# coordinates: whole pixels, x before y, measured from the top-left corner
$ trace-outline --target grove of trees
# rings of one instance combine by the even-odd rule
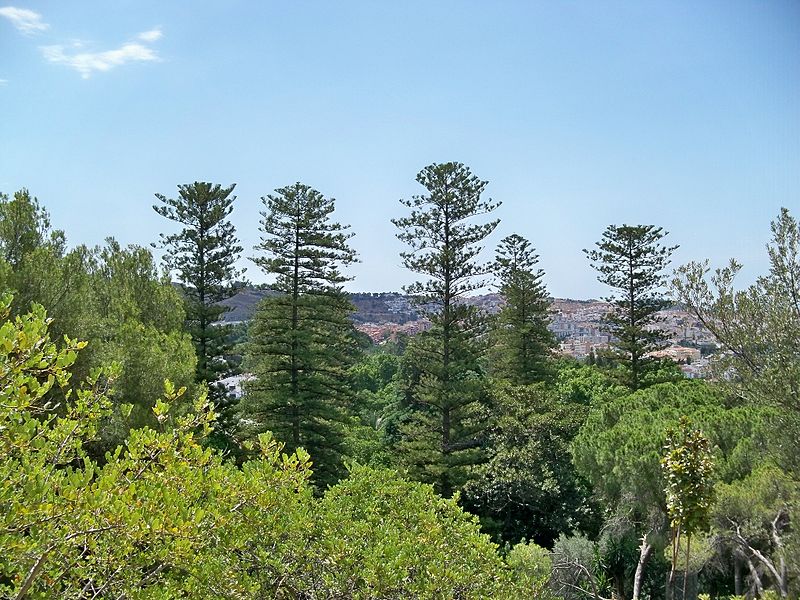
[[[355,256],[349,227],[336,219],[335,200],[300,182],[262,197],[261,242],[248,254],[267,279],[268,292],[249,322],[235,330],[224,322],[225,302],[245,283],[239,261],[244,252],[231,221],[234,187],[202,182],[179,185],[176,200],[157,194],[156,211],[181,229],[161,235],[162,265],[145,246],[123,246],[111,237],[100,247],[70,245],[38,200],[24,189],[0,201],[0,598],[540,598],[545,599],[796,598],[800,584],[800,319],[800,224],[786,208],[776,217],[767,249],[771,269],[748,287],[736,287],[737,261],[713,272],[705,261],[668,269],[674,246],[664,245],[665,231],[656,225],[609,225],[587,257],[612,292],[604,325],[610,349],[591,364],[562,355],[550,327],[552,304],[532,241],[518,234],[504,235],[492,255],[486,248],[501,225],[500,204],[485,197],[488,184],[460,162],[432,163],[417,174],[422,194],[403,201],[393,222],[406,248],[399,258],[418,280],[405,290],[429,325],[420,333],[377,345],[356,330],[346,286]],[[679,302],[718,342],[707,379],[689,379],[672,362],[653,355],[667,343],[659,311]],[[488,314],[466,300],[491,285],[503,300],[496,314]],[[240,400],[222,381],[235,373],[243,382]]]

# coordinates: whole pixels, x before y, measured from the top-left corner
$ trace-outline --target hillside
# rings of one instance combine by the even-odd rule
[[[550,328],[559,342],[560,352],[582,359],[591,352],[607,347],[610,338],[602,329],[602,321],[609,308],[607,302],[591,299],[587,300],[561,299],[555,298],[552,305],[552,316]],[[401,334],[413,334],[427,328],[429,324],[413,307],[408,296],[397,292],[382,292],[378,293],[354,293],[349,296],[356,309],[352,317],[357,328],[368,335],[376,344]],[[673,307],[661,312],[662,321],[661,327],[668,331],[671,344],[668,355],[682,361],[689,357],[694,360],[694,366],[686,368],[687,374],[694,376],[699,375],[706,366],[706,360],[700,356],[700,348],[704,354],[714,349],[716,345],[710,333],[691,315],[678,307]],[[252,317],[260,300],[274,293],[266,289],[247,287],[223,303],[232,308],[224,317],[227,322],[247,321]],[[502,298],[497,292],[468,297],[465,301],[478,307],[490,314],[496,313],[502,305]]]
[[[385,323],[404,324],[410,321],[415,321],[419,318],[417,313],[412,307],[407,296],[394,292],[384,293],[356,293],[348,295],[356,308],[352,321],[358,324],[369,323]],[[252,318],[258,304],[261,300],[274,294],[273,290],[251,287],[246,287],[234,296],[221,303],[231,309],[223,317],[226,322],[237,322],[246,321]]]

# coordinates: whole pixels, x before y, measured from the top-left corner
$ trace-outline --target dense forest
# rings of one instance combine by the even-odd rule
[[[355,329],[345,285],[357,256],[349,241],[355,232],[335,219],[335,200],[300,182],[263,196],[257,247],[244,249],[230,220],[236,187],[202,182],[178,185],[176,195],[155,194],[153,209],[163,217],[163,234],[151,244],[164,252],[160,265],[148,246],[123,246],[110,236],[100,248],[70,244],[40,201],[24,189],[0,199],[0,598],[526,598],[559,599],[797,598],[800,575],[800,446],[800,224],[786,208],[775,216],[766,249],[771,267],[750,286],[736,285],[737,261],[716,269],[703,260],[671,269],[672,241],[658,225],[607,225],[584,253],[607,290],[609,349],[585,363],[559,354],[550,328],[551,301],[533,242],[517,233],[504,235],[487,262],[486,239],[500,227],[482,181],[460,162],[425,166],[416,177],[421,193],[399,203],[393,223],[405,248],[400,260],[417,281],[403,290],[431,325],[424,331],[377,345]],[[658,311],[678,302],[713,334],[719,346],[708,379],[687,379],[673,361],[655,356],[666,344]],[[225,302],[246,284],[237,265],[244,254],[263,272],[270,289],[246,325],[225,323]],[[492,316],[463,300],[491,285],[500,292],[504,306]],[[233,375],[244,381],[241,395],[225,384]]]

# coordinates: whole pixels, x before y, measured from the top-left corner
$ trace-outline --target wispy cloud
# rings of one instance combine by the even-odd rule
[[[138,34],[130,41],[110,50],[93,52],[85,49],[86,44],[78,39],[68,44],[60,44],[41,46],[40,49],[45,59],[51,63],[64,65],[77,71],[83,79],[88,79],[94,72],[105,72],[119,66],[134,62],[150,62],[159,60],[158,53],[150,46],[164,36],[159,26]],[[32,10],[10,6],[0,7],[0,17],[6,18],[21,32],[28,35],[48,30],[51,26],[44,22],[42,15]],[[0,78],[0,87],[8,82]]]
[[[8,82],[8,80],[6,79],[0,79],[0,86],[5,86]]]
[[[89,78],[93,72],[106,72],[115,67],[132,62],[143,62],[159,60],[157,53],[151,48],[138,43],[127,43],[116,49],[100,52],[86,52],[70,53],[65,46],[59,45],[43,46],[41,50],[46,60],[53,63],[65,65],[79,72],[84,79]]]
[[[10,6],[0,7],[0,15],[8,20],[21,32],[28,35],[47,30],[50,26],[42,20],[42,16],[34,11]]]
[[[135,37],[140,41],[129,42],[115,49],[98,52],[79,51],[85,44],[79,41],[75,42],[68,46],[62,45],[52,45],[40,47],[46,60],[52,63],[65,65],[79,72],[82,78],[87,79],[95,72],[105,72],[119,66],[134,62],[148,62],[160,60],[156,51],[147,44],[157,41],[163,35],[160,29],[153,29],[139,34]]]
[[[154,28],[154,29],[147,31],[141,33],[137,36],[139,40],[150,43],[154,42],[162,38],[163,34],[160,28]]]

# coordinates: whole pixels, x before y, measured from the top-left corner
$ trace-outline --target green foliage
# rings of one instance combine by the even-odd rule
[[[758,278],[755,284],[738,291],[734,288],[735,278],[742,266],[732,259],[728,266],[717,270],[708,282],[709,263],[690,263],[680,268],[673,283],[679,298],[713,334],[726,351],[718,355],[717,372],[736,392],[754,403],[780,407],[773,438],[775,446],[782,450],[785,468],[796,470],[800,460],[800,355],[800,225],[785,207],[772,225],[773,238],[767,247],[770,263],[769,273]]]
[[[92,454],[97,459],[124,441],[129,427],[155,426],[150,405],[151,399],[158,396],[167,378],[180,387],[192,386],[196,359],[189,336],[182,331],[184,312],[179,292],[159,275],[151,254],[147,249],[136,246],[123,247],[110,237],[104,247],[95,249],[87,259],[87,275],[90,291],[83,309],[84,314],[91,317],[77,333],[90,342],[77,364],[76,373],[83,377],[93,368],[106,364],[117,363],[122,368],[110,397],[115,407],[113,415],[101,433],[101,440],[93,444]],[[132,414],[126,419],[119,414],[119,406],[132,404]]]
[[[290,186],[277,189],[275,194],[261,198],[266,210],[261,213],[263,219],[261,225],[262,243],[256,248],[265,252],[266,256],[253,259],[265,272],[276,276],[275,283],[270,287],[285,294],[316,292],[320,293],[337,291],[337,287],[350,279],[342,274],[340,269],[357,261],[355,253],[347,242],[354,234],[347,232],[348,227],[331,221],[330,217],[335,209],[335,200],[324,196],[316,190],[299,182]]]
[[[703,533],[692,536],[690,547],[687,544],[687,538],[682,536],[678,542],[676,555],[680,557],[686,557],[688,551],[689,562],[686,572],[690,574],[697,574],[708,565],[714,559],[717,549],[718,541],[712,534]],[[664,555],[665,560],[672,561],[672,547],[669,548],[665,548]],[[687,568],[684,564],[682,568]]]
[[[45,209],[39,205],[37,198],[31,197],[29,191],[24,188],[14,193],[13,198],[9,199],[7,195],[0,193],[0,251],[4,260],[14,269],[20,268],[24,259],[34,251],[50,242],[58,244],[63,236],[61,232],[51,232],[50,227],[49,215]]]
[[[668,233],[652,225],[622,226],[610,225],[604,232],[601,241],[596,243],[597,249],[584,251],[595,269],[599,272],[598,280],[616,290],[617,294],[607,299],[615,307],[606,317],[606,329],[615,339],[613,346],[617,350],[615,358],[623,368],[622,380],[632,391],[646,386],[645,376],[653,361],[647,354],[664,347],[665,332],[656,327],[660,320],[657,313],[671,304],[658,293],[665,281],[663,271],[669,263],[671,254],[678,246],[666,247],[660,242]]]
[[[135,245],[123,246],[113,238],[107,238],[105,246],[94,249],[90,258],[89,269],[93,299],[93,311],[102,323],[99,327],[109,327],[114,323],[135,322],[154,327],[161,331],[177,332],[181,330],[185,316],[181,303],[181,295],[159,271],[149,250]]]
[[[480,345],[467,343],[469,336],[460,330],[456,336],[453,330],[448,337],[448,361],[444,362],[441,332],[437,329],[415,336],[409,343],[403,360],[410,364],[405,373],[412,376],[401,383],[407,393],[404,398],[405,413],[399,426],[400,438],[394,448],[401,463],[412,477],[420,481],[433,483],[439,493],[448,496],[465,485],[473,475],[475,466],[485,461],[482,444],[489,423],[487,383],[479,366]]]
[[[485,285],[476,278],[491,272],[488,266],[474,261],[482,249],[478,244],[494,230],[499,220],[478,224],[469,223],[470,219],[492,211],[500,205],[482,200],[481,196],[488,182],[479,180],[464,164],[453,162],[429,165],[418,173],[415,179],[429,191],[427,195],[414,196],[411,200],[401,200],[401,204],[411,209],[411,216],[391,220],[399,230],[398,239],[410,246],[411,251],[401,253],[405,267],[428,278],[406,288],[407,293],[413,295],[431,317],[440,319],[444,322],[461,315],[464,308],[455,309],[451,301]],[[456,316],[449,314],[456,309]]]
[[[544,380],[550,375],[549,359],[556,340],[548,328],[551,301],[542,280],[544,273],[541,269],[535,270],[538,263],[538,257],[527,239],[515,234],[503,239],[497,249],[493,269],[500,283],[500,292],[505,302],[494,322],[493,333],[492,371],[494,376],[518,385],[524,385]]]
[[[746,564],[751,593],[764,596],[771,584],[784,597],[788,594],[789,584],[800,568],[790,557],[800,554],[796,535],[791,532],[792,508],[800,446],[800,305],[800,227],[785,207],[772,224],[772,239],[767,247],[770,264],[769,273],[758,278],[755,284],[741,290],[735,290],[735,279],[742,266],[734,260],[708,278],[708,263],[690,263],[680,268],[673,283],[680,299],[714,335],[725,350],[717,356],[714,364],[716,372],[730,391],[758,407],[767,407],[771,426],[764,434],[784,472],[765,463],[744,478],[741,483],[729,479],[729,485],[719,486],[714,522],[722,537],[730,544],[738,561]]]
[[[601,404],[626,395],[630,393],[628,389],[622,386],[606,372],[601,370],[593,365],[584,365],[571,359],[562,359],[557,366],[557,374],[555,383],[558,396],[567,402],[586,405]]]
[[[422,279],[408,288],[431,329],[378,350],[351,328],[342,269],[356,260],[347,227],[329,221],[334,201],[298,182],[266,197],[257,263],[275,282],[247,332],[247,362],[254,376],[239,414],[225,409],[223,391],[213,386],[211,403],[196,379],[212,382],[230,368],[229,344],[245,336],[217,326],[241,250],[229,221],[234,189],[198,183],[181,187],[177,201],[159,197],[158,213],[185,226],[181,232],[161,237],[184,288],[175,287],[156,267],[149,250],[108,239],[102,248],[70,247],[41,204],[25,190],[0,198],[0,289],[16,291],[0,302],[0,598],[347,598],[620,597],[663,597],[667,524],[675,526],[671,555],[685,554],[703,589],[714,594],[740,590],[750,597],[791,597],[800,574],[798,453],[800,357],[800,226],[785,208],[772,225],[770,272],[744,291],[734,290],[737,262],[709,277],[706,263],[681,268],[673,287],[725,347],[715,364],[718,383],[685,381],[674,364],[647,356],[659,345],[662,272],[674,248],[661,245],[665,232],[655,227],[609,227],[590,257],[604,282],[619,292],[608,326],[617,339],[613,360],[595,356],[596,367],[549,359],[548,300],[534,251],[520,235],[503,239],[492,267],[477,262],[481,243],[498,224],[477,219],[497,206],[481,199],[486,185],[459,163],[426,166],[417,177],[427,194],[403,202],[411,214],[394,222],[408,248],[401,257]],[[506,302],[491,331],[479,312],[463,302],[493,269]],[[240,414],[251,460],[235,463],[211,447],[208,436],[231,442],[231,418]],[[409,483],[384,466],[390,465],[424,483]],[[507,543],[505,560],[485,533]],[[215,433],[216,408],[225,417]],[[684,416],[704,432],[690,430]]]
[[[484,352],[479,339],[483,332],[483,322],[476,308],[457,301],[466,294],[482,287],[484,283],[479,278],[489,272],[488,266],[477,262],[481,241],[493,231],[499,221],[476,224],[469,221],[475,217],[492,211],[498,205],[480,199],[488,182],[479,180],[463,163],[430,164],[418,173],[417,180],[429,193],[400,202],[411,210],[410,216],[392,220],[399,230],[397,237],[411,248],[401,254],[405,267],[426,278],[403,289],[413,296],[420,309],[431,321],[431,329],[417,336],[409,346],[406,360],[413,362],[414,378],[408,381],[407,396],[411,413],[402,428],[403,439],[397,449],[415,478],[434,484],[443,495],[448,496],[467,482],[471,466],[481,461],[479,436],[484,418],[481,402],[485,395],[479,360]]]
[[[348,371],[357,353],[356,337],[349,316],[353,308],[342,289],[342,284],[349,279],[339,271],[356,260],[355,253],[349,246],[347,228],[330,220],[335,201],[305,185],[298,183],[281,189],[263,199],[266,209],[262,214],[262,243],[258,248],[266,254],[253,260],[268,274],[276,278],[271,287],[278,293],[262,301],[251,325],[246,350],[246,366],[255,377],[247,384],[241,412],[247,435],[270,429],[292,451],[302,446],[310,453],[315,465],[315,479],[322,487],[335,482],[343,473],[345,426],[349,421],[352,398]]]
[[[800,550],[800,540],[793,528],[800,506],[800,482],[773,464],[766,463],[741,480],[719,485],[716,491],[716,500],[711,517],[714,528],[722,538],[729,543],[748,566],[751,583],[756,590],[767,588],[771,583],[784,597],[791,583],[800,577],[800,565],[797,560]]]
[[[398,355],[386,351],[378,347],[371,352],[363,354],[359,361],[351,369],[351,380],[354,391],[359,392],[365,391],[376,394],[385,389],[393,380],[398,371],[400,360]]]
[[[166,514],[174,504],[161,495],[155,503],[144,504],[145,494],[133,494],[138,480],[146,479],[150,462],[136,457],[159,456],[157,440],[145,432],[130,438],[126,455],[113,466],[99,468],[86,454],[83,443],[98,433],[101,419],[111,406],[105,395],[109,381],[116,375],[116,370],[95,371],[81,388],[69,389],[70,369],[85,344],[66,339],[64,348],[59,349],[48,338],[44,308],[35,305],[32,313],[4,323],[0,331],[0,362],[3,366],[0,393],[0,445],[3,449],[0,465],[0,512],[3,516],[0,527],[0,593],[5,596],[62,597],[77,596],[81,588],[92,593],[101,589],[111,592],[122,584],[121,577],[113,583],[106,578],[114,578],[122,563],[131,567],[127,577],[141,578],[138,568],[149,568],[156,555],[136,550],[138,544],[149,544],[155,533],[151,531],[150,514]],[[53,386],[61,388],[68,403],[53,417],[42,403]],[[203,419],[178,423],[185,432],[204,424]],[[169,555],[171,538],[157,550]],[[7,314],[10,298],[6,297],[2,303]],[[169,389],[169,400],[178,394]],[[122,468],[122,477],[115,469]]]
[[[569,536],[562,534],[556,542],[552,551],[553,571],[551,577],[551,587],[558,597],[564,600],[582,600],[586,598],[597,598],[600,591],[604,591],[607,583],[599,567],[599,547],[596,543],[581,535]]]
[[[637,537],[638,531],[627,522],[622,515],[614,515],[604,523],[602,532],[598,540],[596,570],[600,579],[614,591],[613,597],[625,598],[631,595],[633,581],[640,551],[640,541]]]
[[[16,262],[6,270],[0,269],[0,287],[17,291],[11,307],[11,315],[24,315],[33,302],[45,306],[52,319],[49,330],[56,339],[68,334],[87,340],[89,345],[80,355],[73,369],[78,379],[83,379],[101,365],[116,362],[122,367],[113,394],[109,396],[115,407],[114,414],[104,422],[100,441],[92,444],[91,456],[98,458],[124,440],[129,426],[154,425],[148,402],[159,394],[164,379],[172,379],[179,387],[191,384],[195,360],[190,340],[181,331],[185,316],[180,295],[159,273],[148,250],[137,246],[123,247],[112,238],[107,238],[105,246],[91,249],[81,246],[67,252],[63,232],[50,230],[49,216],[24,189],[8,204],[0,204],[0,231],[12,237],[0,238],[0,245],[8,249],[7,257]],[[132,419],[123,419],[118,408],[124,404],[134,405]],[[60,390],[55,388],[48,391],[48,400],[54,403],[65,400]]]
[[[455,501],[438,497],[429,485],[405,482],[389,471],[355,467],[348,478],[330,489],[320,503],[318,516],[322,525],[312,555],[331,557],[329,562],[321,561],[315,573],[314,588],[305,591],[308,597],[376,598],[473,598],[506,597],[511,587],[510,573],[487,536],[481,534],[476,520],[462,511]]]
[[[350,384],[354,393],[353,406],[353,423],[347,428],[345,444],[347,449],[347,455],[356,462],[375,466],[390,466],[396,462],[391,452],[387,428],[393,428],[398,410],[396,378],[400,368],[400,357],[380,346],[362,354],[359,359],[350,369]]]
[[[543,384],[524,386],[497,384],[492,391],[493,402],[491,411],[493,427],[488,439],[487,462],[476,469],[476,477],[464,489],[465,505],[481,517],[485,529],[504,542],[515,543],[524,538],[531,539],[544,546],[551,546],[559,534],[579,530],[593,530],[595,513],[590,490],[585,481],[576,472],[571,460],[570,445],[588,414],[588,406],[561,400]]]
[[[538,598],[547,597],[546,589],[551,575],[553,563],[550,552],[534,543],[523,540],[512,547],[507,556],[506,561],[513,571],[514,580],[526,593],[526,597]]]
[[[764,438],[769,416],[766,411],[728,403],[726,395],[717,387],[701,381],[685,381],[678,384],[662,384],[594,406],[573,445],[574,460],[579,472],[588,478],[607,506],[630,502],[644,509],[650,506],[665,506],[660,466],[662,448],[666,442],[665,430],[678,425],[681,417],[686,415],[709,436],[720,478],[727,480],[743,476],[770,454]]]
[[[763,431],[769,426],[769,416],[765,411],[731,403],[720,387],[699,381],[684,381],[679,383],[659,384],[635,393],[595,403],[573,444],[573,455],[577,471],[590,481],[595,492],[607,511],[605,530],[612,536],[632,536],[640,540],[645,537],[651,553],[659,556],[667,540],[667,512],[660,462],[668,428],[679,426],[681,417],[688,415],[708,436],[720,478],[728,481],[745,475],[770,454]],[[632,576],[635,567],[629,566],[624,577]],[[625,582],[624,589],[631,589],[630,583]],[[656,589],[663,589],[663,578]],[[648,575],[641,582],[647,583]]]
[[[713,479],[714,465],[708,438],[699,430],[692,428],[687,417],[681,417],[677,429],[670,428],[667,432],[667,438],[661,463],[666,483],[666,506],[672,527],[688,535],[706,530],[708,526],[709,511],[713,500],[714,483]]]
[[[48,339],[46,313],[37,305],[32,313],[0,325],[0,594],[10,598],[83,598],[87,597],[174,598],[375,598],[436,597],[459,598],[509,597],[520,592],[493,544],[479,532],[476,520],[462,511],[455,501],[438,498],[429,486],[401,481],[393,472],[354,467],[350,478],[329,490],[323,499],[315,500],[308,484],[310,458],[303,450],[288,456],[269,434],[258,437],[259,458],[237,467],[201,444],[215,417],[204,394],[196,399],[192,413],[174,418],[170,409],[185,391],[167,382],[153,410],[157,428],[133,429],[124,445],[109,453],[101,467],[86,454],[84,444],[98,433],[102,419],[112,407],[106,395],[117,369],[95,372],[82,386],[70,388],[70,370],[85,344],[66,339],[61,349]],[[59,416],[52,416],[44,402],[52,387],[60,387],[68,400]],[[11,299],[1,300],[6,315]]]
[[[208,383],[214,403],[223,410],[231,401],[225,389],[213,383],[231,373],[231,366],[226,356],[229,351],[229,327],[218,324],[226,308],[218,303],[235,293],[234,281],[243,274],[234,266],[242,251],[235,234],[235,229],[229,219],[236,196],[230,196],[236,184],[224,188],[218,184],[196,182],[178,186],[179,198],[171,199],[159,194],[155,195],[161,204],[152,206],[158,214],[184,227],[177,234],[161,234],[161,247],[167,250],[164,263],[170,271],[176,272],[178,280],[182,285],[186,306],[186,328],[192,337],[197,355],[196,381]]]
[[[94,457],[100,457],[125,441],[130,427],[155,426],[155,420],[147,399],[158,397],[165,379],[173,380],[179,387],[191,386],[194,376],[195,353],[191,343],[182,332],[165,333],[152,326],[133,321],[129,321],[117,326],[113,337],[90,354],[92,362],[98,364],[117,364],[122,368],[109,397],[113,402],[115,410],[108,422],[104,426],[99,440],[92,445]],[[131,413],[125,416],[118,411],[125,405],[131,406]]]
[[[10,314],[21,315],[28,311],[34,302],[45,306],[54,320],[52,328],[57,337],[80,331],[90,320],[84,313],[87,297],[91,291],[87,275],[91,252],[83,246],[67,252],[64,231],[52,230],[48,212],[24,189],[15,193],[12,200],[0,194],[0,249],[4,255],[0,271],[0,288],[15,292]]]
[[[691,542],[694,534],[705,531],[708,527],[709,515],[714,493],[713,476],[714,465],[708,439],[701,431],[691,427],[689,419],[684,416],[679,421],[678,427],[667,429],[667,438],[661,463],[666,483],[666,500],[667,512],[672,530],[672,565],[668,585],[667,596],[671,598],[674,577],[682,539],[686,540],[683,592],[681,597],[685,598],[690,570]]]

